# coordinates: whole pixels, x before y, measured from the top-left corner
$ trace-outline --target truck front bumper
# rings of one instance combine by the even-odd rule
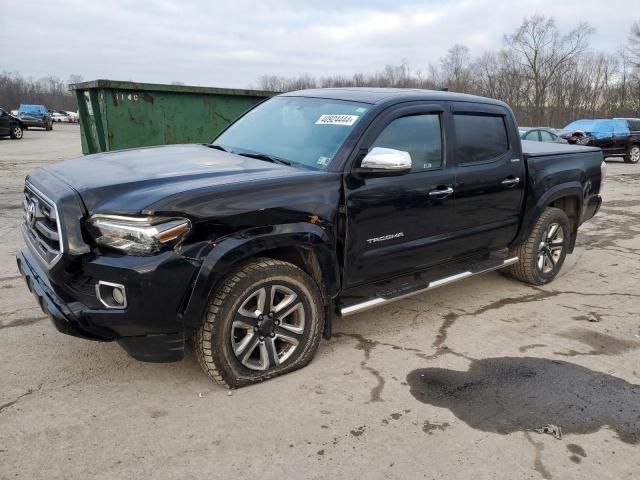
[[[123,268],[116,268],[99,259],[86,265],[85,271],[95,274],[99,272],[107,276],[107,280],[117,279],[127,287],[131,297],[126,309],[109,309],[74,298],[53,283],[39,262],[27,248],[17,253],[18,267],[29,289],[34,295],[43,312],[48,315],[58,331],[69,335],[97,341],[117,341],[134,359],[150,362],[168,362],[181,360],[184,356],[185,334],[179,311],[179,298],[172,309],[167,308],[167,301],[176,300],[162,295],[167,288],[173,291],[189,289],[189,280],[198,267],[191,265],[192,271],[181,263],[175,276],[167,278],[163,267],[180,261],[174,258],[159,259],[154,268],[149,268],[148,262],[143,266],[147,269],[136,270],[133,265]],[[159,296],[158,300],[149,297],[152,290]],[[182,282],[184,289],[179,288]]]

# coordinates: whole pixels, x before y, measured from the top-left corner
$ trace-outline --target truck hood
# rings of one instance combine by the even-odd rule
[[[185,197],[188,192],[203,196],[210,192],[219,193],[248,186],[253,190],[266,182],[300,182],[306,177],[317,175],[323,172],[302,169],[231,154],[202,145],[190,144],[134,149],[115,152],[95,154],[49,166],[43,169],[69,185],[79,193],[89,214],[98,213],[127,213],[152,212],[170,204],[170,199],[175,196]]]

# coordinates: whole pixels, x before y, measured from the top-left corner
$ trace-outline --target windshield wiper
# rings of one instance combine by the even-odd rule
[[[231,150],[227,149],[227,148],[220,145],[214,144],[208,144],[205,146],[209,146],[207,147],[212,148],[223,151],[223,152],[232,153]]]
[[[289,166],[291,165],[291,162],[277,157],[265,154],[260,153],[246,152],[238,153],[236,154],[238,155],[256,159]]]

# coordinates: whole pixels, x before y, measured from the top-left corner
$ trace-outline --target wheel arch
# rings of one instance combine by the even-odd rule
[[[584,194],[582,185],[576,181],[555,186],[544,193],[537,202],[534,207],[525,213],[519,234],[511,245],[512,246],[518,245],[527,238],[540,216],[547,207],[559,208],[565,212],[569,219],[571,227],[571,234],[570,243],[568,247],[568,253],[572,253],[574,248],[577,235],[577,229],[579,225],[584,202],[583,195]]]
[[[199,324],[211,294],[223,278],[237,266],[254,258],[265,257],[292,263],[309,275],[318,285],[327,311],[332,311],[332,298],[338,293],[340,286],[340,271],[335,253],[335,241],[325,230],[315,225],[306,223],[283,225],[259,230],[229,237],[214,245],[204,259],[192,289],[191,294],[183,313],[184,326],[195,329]]]

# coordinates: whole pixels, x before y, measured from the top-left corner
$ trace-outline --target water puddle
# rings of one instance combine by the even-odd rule
[[[519,431],[529,432],[548,424],[559,425],[564,434],[583,434],[596,432],[601,428],[607,426],[615,431],[620,440],[632,444],[640,444],[640,385],[631,384],[619,378],[567,362],[539,358],[503,357],[485,359],[472,362],[468,371],[460,371],[435,368],[418,369],[409,373],[407,380],[412,395],[420,402],[450,409],[455,416],[473,428],[488,432],[507,434]]]

